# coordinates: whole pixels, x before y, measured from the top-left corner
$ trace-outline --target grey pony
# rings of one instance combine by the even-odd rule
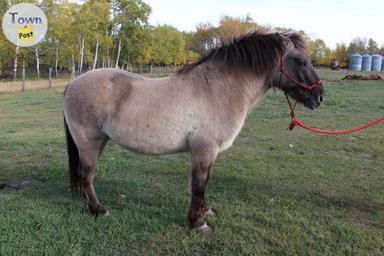
[[[320,105],[323,92],[322,85],[309,92],[297,86],[285,77],[280,77],[280,60],[288,73],[296,79],[304,83],[311,83],[319,79],[314,69],[304,53],[305,45],[301,37],[296,33],[278,33],[255,31],[235,39],[231,42],[215,49],[195,63],[184,66],[175,74],[165,78],[151,79],[116,69],[98,69],[81,75],[67,86],[64,98],[64,113],[72,190],[83,194],[91,213],[104,216],[108,212],[97,199],[93,183],[97,161],[107,141],[111,140],[123,147],[136,152],[153,155],[171,154],[181,152],[191,152],[191,201],[188,213],[188,219],[190,227],[200,233],[211,232],[212,228],[204,221],[204,214],[213,214],[204,197],[210,171],[219,153],[229,148],[239,133],[250,110],[270,88],[277,87],[302,103],[307,107],[312,109]]]

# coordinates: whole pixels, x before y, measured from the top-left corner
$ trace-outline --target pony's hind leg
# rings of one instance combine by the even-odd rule
[[[80,160],[79,177],[80,189],[84,197],[87,202],[88,207],[91,213],[97,216],[102,215],[107,215],[108,211],[104,208],[97,198],[96,193],[94,187],[94,181],[96,165],[98,159],[107,141],[107,137],[103,137],[105,138],[94,140],[86,144],[87,147],[79,148],[79,156]]]
[[[189,225],[199,233],[210,233],[213,229],[207,225],[203,218],[204,211],[206,210],[205,193],[206,186],[209,178],[209,174],[212,166],[215,160],[217,155],[217,151],[216,147],[208,146],[202,146],[197,148],[192,151],[192,174],[191,184],[192,196],[188,216]]]

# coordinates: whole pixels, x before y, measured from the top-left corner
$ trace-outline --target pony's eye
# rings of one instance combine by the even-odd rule
[[[300,65],[305,66],[307,65],[307,60],[305,59],[297,59],[297,63]]]

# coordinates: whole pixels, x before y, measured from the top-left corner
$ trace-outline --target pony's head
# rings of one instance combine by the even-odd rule
[[[299,34],[295,33],[282,33],[278,34],[282,37],[285,45],[285,51],[280,60],[280,65],[278,70],[278,74],[275,75],[274,83],[282,90],[292,98],[303,104],[305,106],[311,109],[318,107],[324,100],[324,91],[322,83],[310,61],[305,54],[305,43]]]

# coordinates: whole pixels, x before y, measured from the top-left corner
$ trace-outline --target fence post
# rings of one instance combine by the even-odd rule
[[[21,91],[24,92],[25,90],[25,61],[23,61],[22,76],[22,87]]]
[[[52,68],[49,68],[49,81],[48,88],[50,89],[52,86]]]

